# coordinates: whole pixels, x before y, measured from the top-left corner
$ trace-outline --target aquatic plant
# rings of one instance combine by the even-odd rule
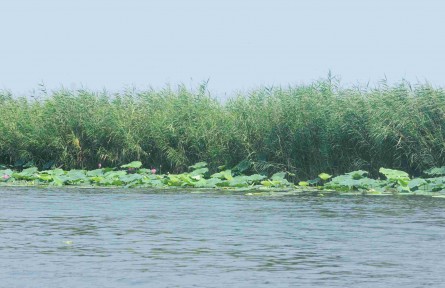
[[[329,182],[324,185],[325,188],[337,190],[341,191],[356,190],[360,191],[367,190],[376,189],[381,190],[379,189],[386,185],[386,181],[372,179],[367,177],[369,172],[361,170],[357,170],[341,175],[335,177]]]
[[[320,185],[315,181],[320,172],[337,175],[356,170],[366,170],[374,177],[379,177],[379,167],[389,167],[418,176],[429,167],[441,167],[445,162],[445,95],[444,89],[425,84],[402,83],[390,85],[383,81],[376,87],[343,88],[334,77],[307,84],[287,87],[265,87],[239,94],[222,103],[210,95],[205,85],[192,89],[168,87],[158,90],[139,91],[134,89],[112,94],[85,90],[74,91],[63,89],[33,98],[15,97],[6,91],[0,92],[0,162],[21,169],[36,165],[41,169],[59,168],[70,169],[91,169],[124,164],[136,160],[148,167],[160,167],[175,174],[187,171],[189,166],[200,161],[208,162],[212,171],[219,166],[232,167],[234,174],[271,174],[281,171],[293,172],[298,176],[287,177],[294,182],[312,178],[311,186]]]
[[[308,195],[323,195],[327,193],[357,193],[371,195],[425,195],[437,197],[445,197],[445,176],[438,177],[416,178],[411,179],[406,172],[392,169],[383,168],[379,169],[386,179],[376,179],[368,178],[369,172],[362,170],[354,171],[334,177],[326,173],[320,173],[317,179],[305,181],[300,181],[297,186],[287,179],[289,172],[277,172],[269,177],[261,174],[246,175],[233,172],[234,169],[227,169],[211,174],[206,162],[200,162],[189,166],[190,171],[177,174],[155,174],[152,169],[142,168],[140,161],[134,161],[116,168],[102,168],[91,170],[84,170],[74,169],[66,171],[59,168],[40,171],[35,167],[26,168],[21,171],[16,171],[9,169],[0,170],[0,185],[13,186],[29,185],[48,186],[62,186],[69,185],[89,187],[112,187],[164,189],[185,188],[199,189],[199,188],[236,191],[253,191],[246,195]]]

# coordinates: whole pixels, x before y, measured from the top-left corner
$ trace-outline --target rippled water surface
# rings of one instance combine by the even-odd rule
[[[101,190],[0,188],[0,287],[288,287],[445,287],[445,199],[380,197],[289,197],[273,198],[223,194],[159,193],[137,190]]]

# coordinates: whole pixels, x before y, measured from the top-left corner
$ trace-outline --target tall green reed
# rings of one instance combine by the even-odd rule
[[[427,84],[412,85],[406,81],[391,86],[383,82],[377,87],[343,88],[334,78],[297,86],[269,88],[261,88],[235,96],[223,103],[212,97],[203,85],[194,90],[187,89],[183,86],[144,91],[128,90],[115,94],[104,92],[59,90],[37,99],[15,97],[6,91],[0,92],[0,163],[11,164],[31,161],[40,166],[48,162],[67,168],[93,168],[99,164],[112,166],[140,159],[146,167],[155,167],[174,172],[186,170],[189,165],[199,161],[208,161],[213,169],[220,165],[234,166],[242,161],[249,164],[251,170],[266,172],[285,170],[296,174],[298,178],[315,177],[319,172],[340,173],[362,168],[376,174],[379,166],[406,170],[415,175],[424,169],[445,164],[445,91]]]

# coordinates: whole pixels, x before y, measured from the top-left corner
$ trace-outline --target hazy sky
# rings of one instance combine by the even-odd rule
[[[389,81],[398,81],[403,78],[413,81],[428,81],[435,85],[445,86],[445,19],[445,1],[437,0],[252,0],[71,0],[0,0],[0,87],[21,93],[37,88],[42,81],[50,90],[61,87],[116,90],[133,86],[142,89],[151,86],[157,88],[165,85],[181,83],[196,87],[201,81],[209,79],[209,89],[220,95],[263,85],[283,85],[307,82],[326,76],[329,70],[340,76],[345,84],[376,82],[386,75]]]

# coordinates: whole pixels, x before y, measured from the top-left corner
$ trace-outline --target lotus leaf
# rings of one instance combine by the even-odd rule
[[[100,176],[104,175],[104,173],[103,169],[97,169],[89,171],[85,174],[89,177]]]
[[[53,180],[53,176],[49,174],[42,173],[36,176],[38,177],[38,178],[43,181],[48,182],[52,181]]]
[[[266,176],[258,174],[252,174],[254,175],[247,176],[247,181],[250,183],[256,183],[266,178]]]
[[[127,184],[133,182],[139,182],[143,177],[142,175],[138,174],[129,174],[125,175],[119,176],[119,180]]]
[[[165,183],[169,186],[181,186],[183,185],[183,181],[177,176],[173,175],[169,175],[167,179],[167,183]]]
[[[416,178],[409,181],[408,186],[411,189],[418,188],[418,189],[423,186],[427,184],[428,184],[427,181],[421,178]]]
[[[38,171],[39,170],[35,167],[30,167],[32,168],[28,168],[21,171],[23,172],[15,173],[11,176],[18,180],[34,180],[38,179],[37,175],[36,174]]]
[[[125,171],[109,171],[104,174],[104,178],[109,178],[107,179],[113,178],[117,178],[121,176],[127,175],[127,172]]]
[[[380,168],[379,171],[382,174],[387,178],[390,180],[396,180],[400,179],[405,180],[409,180],[409,176],[406,172],[398,170],[384,168]]]
[[[229,180],[233,179],[232,172],[231,170],[226,170],[219,172],[211,175],[210,177],[212,178],[216,178]]]
[[[152,179],[144,179],[142,180],[143,186],[152,187],[164,187],[165,185],[166,184],[162,181],[158,179],[150,180]]]
[[[52,180],[51,185],[56,186],[60,186],[64,185],[66,177],[61,175],[59,176],[53,176],[53,182]]]
[[[189,166],[189,168],[194,169],[198,169],[203,168],[207,166],[207,162],[199,162],[191,166]]]
[[[39,172],[42,174],[46,174],[54,176],[58,176],[66,174],[65,173],[65,171],[63,169],[57,168],[58,169],[46,170]]]
[[[63,181],[67,184],[74,184],[84,182],[89,182],[89,178],[86,176],[85,171],[81,170],[69,170],[65,176],[65,181]],[[59,176],[62,177],[64,176]]]
[[[181,187],[182,186],[194,186],[195,181],[196,180],[192,178],[191,174],[189,174],[183,173],[185,174],[181,174],[177,175],[177,176],[182,183]],[[199,174],[195,176],[199,176],[201,174]]]
[[[354,180],[356,180],[366,177],[367,174],[368,176],[368,172],[363,170],[356,170],[358,171],[354,171],[347,173],[346,174],[346,175],[350,175]]]
[[[248,176],[235,176],[237,177],[233,177],[233,179],[229,180],[229,186],[232,187],[247,187],[249,185],[248,182]]]
[[[201,168],[197,169],[191,172],[190,175],[193,176],[199,175],[203,175],[209,171],[209,169],[207,168]]]
[[[425,174],[433,176],[438,176],[445,175],[445,166],[443,166],[439,168],[437,167],[432,168],[425,171],[424,172]]]
[[[193,183],[193,186],[197,188],[202,188],[206,187],[207,181],[205,179],[201,179]]]
[[[286,179],[283,179],[279,180],[267,180],[261,181],[261,185],[265,186],[266,187],[284,187],[289,185],[289,183]]]
[[[120,166],[122,168],[132,168],[136,169],[141,167],[142,166],[142,162],[140,161],[133,161],[133,162]]]
[[[326,173],[322,173],[317,176],[324,181],[325,181],[332,177],[333,176]]]
[[[206,187],[212,188],[210,187],[216,187],[220,182],[221,184],[222,180],[217,178],[213,178],[206,180]]]
[[[285,179],[286,173],[287,172],[278,172],[274,174],[273,174],[271,178],[273,180],[281,180]]]

